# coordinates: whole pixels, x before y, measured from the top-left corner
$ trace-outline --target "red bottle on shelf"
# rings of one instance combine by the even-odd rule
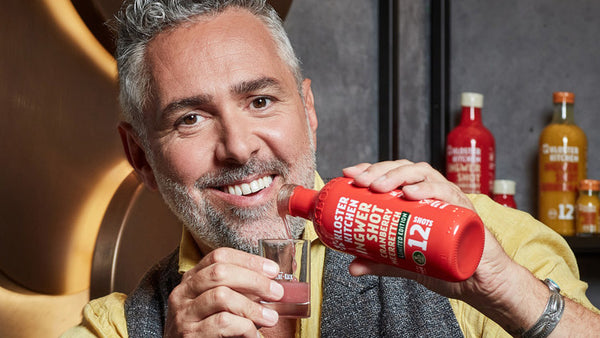
[[[462,111],[460,124],[448,134],[446,150],[446,178],[456,184],[466,193],[481,193],[491,196],[495,174],[495,141],[493,135],[482,123],[481,110],[483,106],[483,94],[464,92],[461,96]]]
[[[312,220],[316,231],[322,243],[333,249],[375,261],[449,281],[458,281],[467,279],[473,274],[480,261],[484,244],[484,226],[478,215],[472,210],[436,200],[425,200],[417,201],[404,199],[402,191],[398,189],[388,193],[375,193],[368,189],[355,186],[352,179],[342,177],[331,180],[319,191],[308,189],[295,185],[284,185],[279,194],[278,207],[281,215],[297,216]]]
[[[493,190],[493,200],[502,205],[513,208],[517,208],[514,198],[516,187],[515,181],[509,180],[495,180]]]

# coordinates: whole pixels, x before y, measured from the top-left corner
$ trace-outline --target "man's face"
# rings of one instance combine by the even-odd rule
[[[149,160],[154,178],[165,200],[184,222],[204,252],[220,246],[230,246],[255,253],[258,238],[280,238],[288,236],[276,209],[277,192],[284,183],[291,183],[312,186],[314,178],[314,137],[317,124],[308,79],[303,84],[303,92],[306,97],[306,105],[302,102],[297,85],[290,70],[277,54],[275,45],[263,24],[246,11],[228,10],[222,14],[160,34],[148,45],[148,59],[152,73],[155,103],[145,116],[150,148]],[[292,228],[293,236],[299,235],[303,222],[297,222]]]

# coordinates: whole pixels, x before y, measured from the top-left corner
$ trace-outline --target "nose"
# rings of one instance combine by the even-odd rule
[[[260,146],[260,141],[255,131],[255,127],[250,118],[242,116],[244,114],[223,114],[220,119],[220,139],[216,149],[216,158],[222,163],[243,164],[259,152]]]

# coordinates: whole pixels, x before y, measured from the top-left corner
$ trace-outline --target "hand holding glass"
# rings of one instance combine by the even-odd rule
[[[269,302],[261,301],[262,305],[277,311],[280,317],[304,318],[310,316],[310,240],[279,239],[259,239],[260,255],[274,261],[280,266],[280,271],[276,279],[284,288],[284,296],[279,302]]]

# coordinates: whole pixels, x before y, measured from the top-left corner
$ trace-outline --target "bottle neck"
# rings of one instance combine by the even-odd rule
[[[278,207],[279,215],[282,216],[288,215],[300,217],[311,220],[313,216],[318,192],[314,190],[305,188],[301,186],[292,184],[286,184],[281,189],[278,195],[278,199],[277,203]]]
[[[554,109],[552,123],[567,123],[574,124],[574,104],[565,102],[554,103]]]
[[[461,124],[481,124],[481,108],[470,106],[463,106],[462,109],[461,120]]]
[[[587,189],[582,189],[584,190],[580,190],[580,194],[583,195],[589,196],[593,196],[598,194],[598,191]]]

